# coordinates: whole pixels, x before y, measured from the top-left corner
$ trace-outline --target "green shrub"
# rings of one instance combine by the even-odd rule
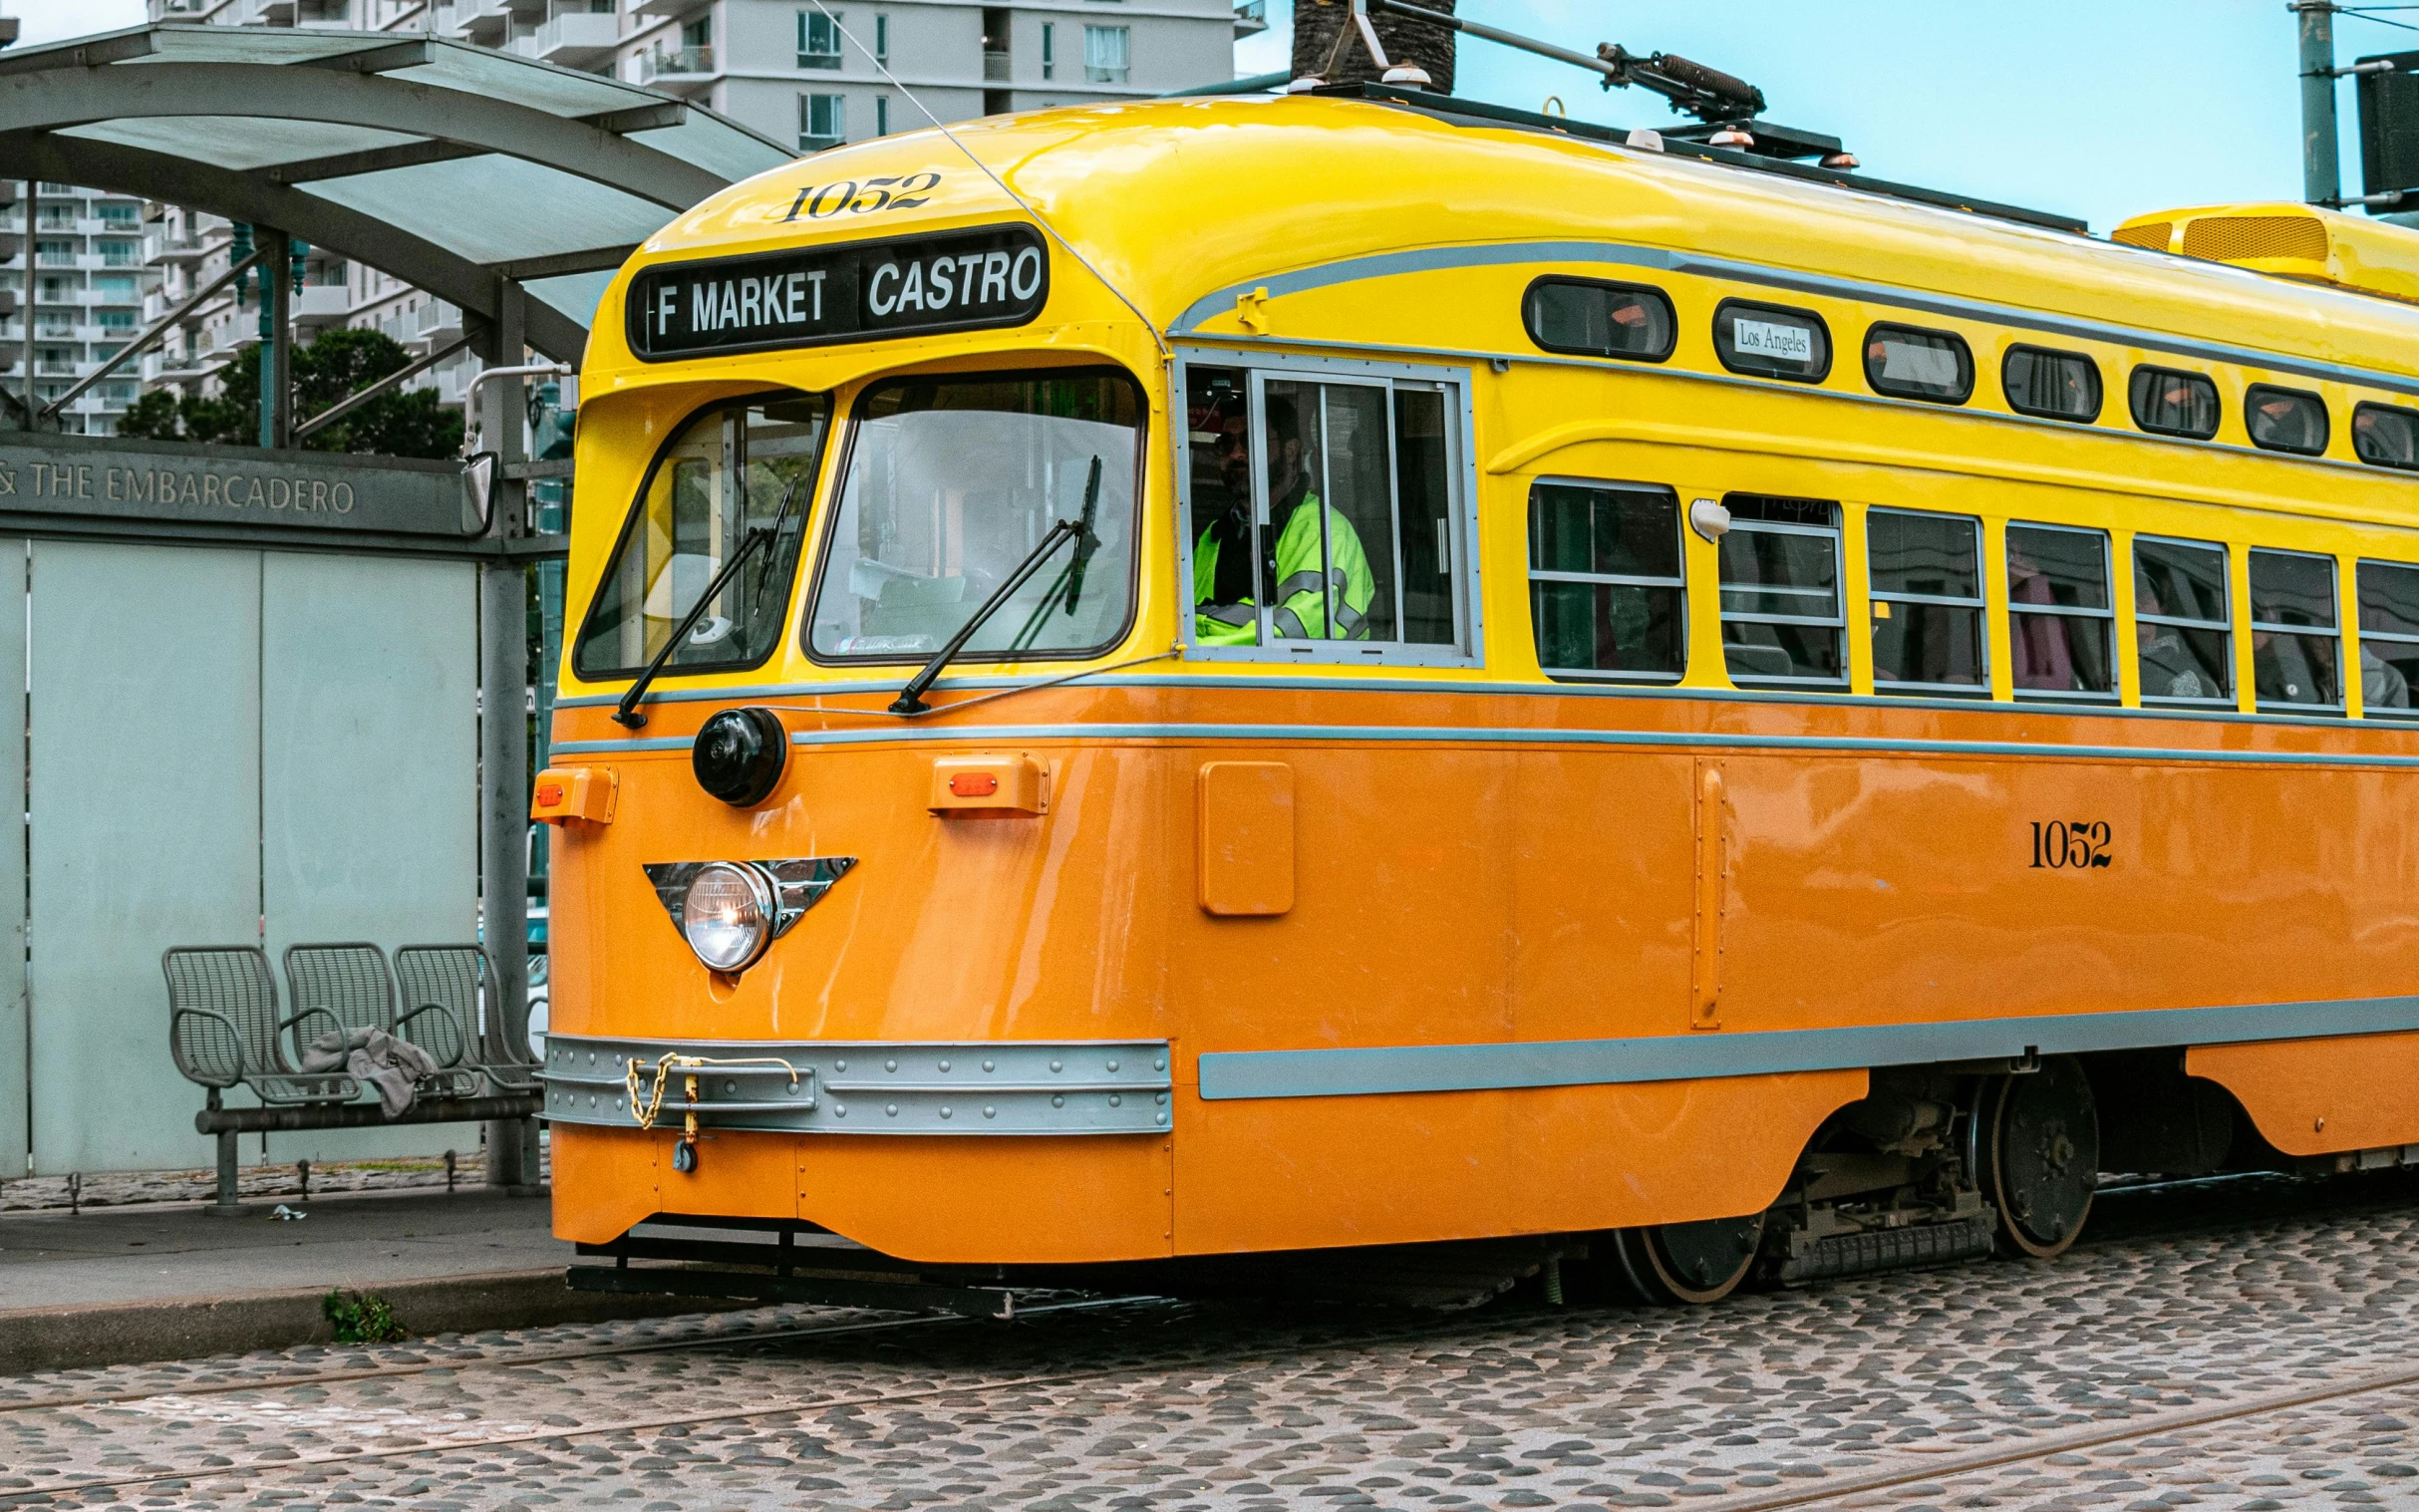
[[[333,1289],[323,1301],[323,1313],[334,1328],[335,1342],[342,1344],[383,1344],[399,1342],[410,1336],[396,1318],[389,1303],[379,1294]]]

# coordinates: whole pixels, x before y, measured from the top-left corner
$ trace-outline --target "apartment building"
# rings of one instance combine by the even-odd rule
[[[709,107],[804,153],[929,125],[926,111],[949,123],[1005,112],[1165,94],[1234,78],[1234,42],[1266,29],[1263,0],[1015,0],[989,5],[952,0],[146,0],[153,21],[432,33],[645,86]],[[421,356],[461,335],[459,309],[374,269],[313,250],[294,306],[298,341],[330,323],[381,329]],[[229,266],[231,228],[223,219],[153,204],[143,234],[148,324]],[[238,309],[230,290],[189,312],[143,363],[140,379],[150,387],[207,385],[257,333],[257,309]],[[465,352],[417,381],[457,404],[477,365]]]
[[[13,182],[0,192],[0,228],[5,228],[6,265],[0,265],[0,373],[11,395],[23,396],[25,377],[18,361],[32,320],[35,404],[47,405],[122,349],[140,327],[148,291],[156,278],[143,258],[143,200],[64,184],[43,182],[30,204]],[[132,372],[96,384],[61,415],[61,428],[71,433],[109,435],[140,389]]]

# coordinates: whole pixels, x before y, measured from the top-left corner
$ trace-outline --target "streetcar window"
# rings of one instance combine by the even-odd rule
[[[1671,489],[1655,485],[1541,480],[1532,489],[1529,522],[1531,605],[1539,662],[1554,678],[1673,682],[1684,672],[1684,592],[1678,499]]]
[[[2205,375],[2143,365],[2134,368],[2128,387],[2133,418],[2141,430],[2155,434],[2205,440],[2214,437],[2219,426],[2220,402],[2214,382]]]
[[[2114,617],[2110,586],[2108,539],[2102,531],[2010,522],[2006,534],[2012,679],[2018,697],[2056,696],[2113,699],[2116,693],[2112,660]]]
[[[650,469],[598,588],[591,611],[572,652],[575,669],[583,679],[635,674],[654,659],[752,531],[782,521],[770,550],[758,549],[716,595],[666,663],[668,670],[751,667],[769,655],[788,616],[789,592],[828,417],[828,401],[820,396],[793,395],[711,407],[681,427]]]
[[[2323,401],[2314,394],[2255,384],[2245,392],[2245,416],[2251,440],[2261,449],[2313,455],[2325,453],[2329,438],[2329,418]]]
[[[1876,693],[1968,692],[1985,687],[1979,522],[1966,517],[1875,509],[1867,514],[1874,676]]]
[[[2393,718],[2410,718],[2413,713],[2412,686],[2419,681],[2419,566],[2363,560],[2356,565],[2356,587],[2358,600],[2359,658],[2364,713]]]
[[[875,384],[859,400],[844,481],[823,557],[808,632],[808,652],[818,660],[921,662],[942,648],[989,599],[1021,572],[1057,523],[1076,522],[977,631],[965,649],[970,657],[996,660],[1095,654],[1123,635],[1132,603],[1133,533],[1143,405],[1139,389],[1122,371],[1088,370],[916,377]]]
[[[1525,327],[1534,343],[1543,350],[1566,354],[1660,362],[1670,357],[1675,341],[1675,320],[1669,300],[1662,291],[1651,287],[1550,276],[1531,283],[1524,302]]]
[[[2352,429],[2355,452],[2363,462],[2401,469],[2419,468],[2419,410],[2365,403],[2355,407]]]
[[[2136,632],[2142,698],[2145,703],[2233,704],[2229,652],[2230,622],[2226,548],[2215,544],[2137,537],[2134,544]]]
[[[1819,383],[1828,373],[1832,361],[1827,328],[1820,316],[1810,311],[1724,299],[1716,308],[1713,325],[1716,352],[1724,367],[1737,374]]]
[[[1294,659],[1459,660],[1466,587],[1459,580],[1463,532],[1452,481],[1456,407],[1443,383],[1368,377],[1360,368],[1340,377],[1187,364],[1184,374],[1191,449],[1185,494],[1193,644],[1202,648],[1260,648]]]
[[[2248,555],[2255,694],[2260,709],[2336,710],[2342,706],[2336,605],[2335,562],[2329,556],[2254,548]]]
[[[1955,333],[1879,323],[1871,328],[1866,339],[1865,368],[1869,384],[1877,393],[1891,396],[1963,405],[1972,394],[1973,368],[1966,342]]]
[[[2088,423],[2095,421],[2102,407],[2101,383],[2095,364],[2087,355],[2019,345],[2010,347],[2002,364],[2002,386],[2010,408],[2021,414]]]
[[[1838,569],[1841,545],[1839,504],[1830,500],[1733,493],[1722,500],[1732,519],[1718,549],[1721,623],[1726,665],[1735,683],[1841,685],[1845,680],[1842,640],[1844,631]]]

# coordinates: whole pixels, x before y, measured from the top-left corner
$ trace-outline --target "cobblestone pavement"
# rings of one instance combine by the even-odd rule
[[[2102,1237],[2053,1264],[1989,1264],[1751,1297],[1700,1312],[1523,1304],[1451,1316],[1133,1303],[1040,1314],[1007,1326],[792,1309],[0,1379],[0,1506],[516,1508],[626,1504],[635,1512],[766,1507],[1116,1512],[1122,1509],[1683,1507],[2090,1508],[2419,1506],[2419,1186],[2392,1180],[2238,1203],[2222,1189],[2196,1212],[2106,1201]]]

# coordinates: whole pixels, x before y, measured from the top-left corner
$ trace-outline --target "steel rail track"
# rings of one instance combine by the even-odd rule
[[[2272,1393],[2236,1402],[2153,1414],[2126,1424],[2108,1424],[1963,1454],[1944,1454],[1918,1466],[1838,1476],[1817,1487],[1707,1499],[1697,1504],[1702,1512],[1780,1512],[1915,1483],[1926,1482],[2222,1422],[2241,1420],[2307,1405],[2419,1384],[2419,1367],[2359,1377],[2336,1385]]]
[[[2419,1367],[2146,1417],[2129,1423],[2105,1424],[1905,1466],[1828,1479],[1819,1486],[1705,1500],[1703,1512],[1778,1512],[1890,1487],[1966,1473],[2213,1423],[2252,1417],[2312,1403],[2419,1384]],[[0,1415],[162,1398],[234,1394],[437,1371],[487,1370],[707,1348],[746,1348],[794,1340],[978,1325],[984,1320],[928,1314],[536,1353],[516,1357],[319,1371],[177,1389],[101,1392],[0,1404]],[[742,1408],[622,1419],[601,1424],[448,1440],[439,1447],[451,1453],[778,1415],[801,1410],[872,1406],[1081,1380],[1131,1371],[1133,1361],[1094,1367],[843,1397],[786,1397]],[[0,1508],[61,1496],[167,1483],[202,1483],[322,1469],[428,1452],[428,1442],[226,1466],[157,1470],[132,1476],[61,1479],[52,1486],[0,1493]],[[1363,1348],[1462,1332],[1474,1319],[1457,1313],[1414,1327],[1354,1334],[1326,1342]],[[1190,1304],[1161,1297],[1118,1297],[1044,1304],[1019,1312],[1020,1318],[1130,1308],[1181,1308]],[[2110,1197],[2222,1189],[2243,1179],[2229,1175],[2110,1188]],[[2109,1236],[2103,1243],[2122,1243],[2178,1227],[2208,1227],[2205,1219]],[[2389,1204],[2356,1200],[2341,1205],[2348,1209]]]

